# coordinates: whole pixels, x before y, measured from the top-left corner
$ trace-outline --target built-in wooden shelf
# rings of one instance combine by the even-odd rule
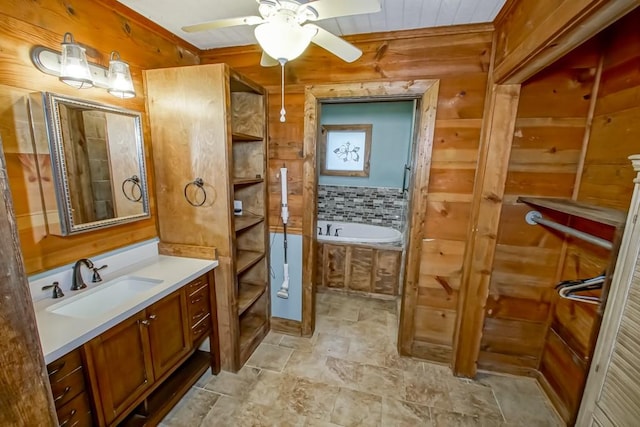
[[[234,216],[234,224],[236,233],[253,226],[263,221],[265,217],[261,216],[246,214],[242,214],[244,215]]]
[[[253,351],[261,339],[267,325],[265,313],[258,314],[250,312],[248,312],[240,318],[240,356],[242,365]]]
[[[617,227],[624,226],[626,221],[627,213],[614,209],[576,201],[568,199],[558,198],[524,197],[519,197],[517,201],[533,206],[552,210],[599,223]]]
[[[255,178],[239,177],[235,177],[233,181],[233,185],[236,186],[252,185],[253,184],[261,183],[265,180],[262,178]]]
[[[241,133],[235,132],[232,134],[232,138],[233,142],[249,142],[262,141],[263,137],[259,136],[252,135]]]
[[[264,284],[261,285],[252,283],[243,282],[239,282],[238,297],[238,315],[242,315],[249,307],[262,296],[266,289],[266,285]]]
[[[237,250],[236,267],[236,274],[240,274],[259,261],[265,256],[264,252],[243,250]]]
[[[197,381],[211,365],[211,355],[206,352],[197,350],[187,361],[166,380],[146,399],[145,408],[146,415],[139,414],[134,412],[118,425],[130,427],[137,427],[157,425],[171,409]]]

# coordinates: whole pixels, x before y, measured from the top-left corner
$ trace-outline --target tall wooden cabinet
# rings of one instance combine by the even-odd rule
[[[216,283],[222,367],[235,371],[241,367],[268,331],[270,303],[269,299],[267,203],[266,173],[267,149],[266,91],[223,64],[206,65],[152,70],[145,71],[145,85],[151,130],[156,186],[156,196],[161,249],[167,253],[206,258],[216,250],[219,265],[216,271]],[[242,212],[234,214],[234,201],[242,202]]]

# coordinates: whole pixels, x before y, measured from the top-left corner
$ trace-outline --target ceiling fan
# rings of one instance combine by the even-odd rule
[[[196,32],[243,25],[256,26],[254,33],[257,40],[264,52],[261,62],[263,66],[282,64],[299,57],[311,41],[347,62],[353,62],[361,56],[362,52],[356,47],[328,31],[312,23],[324,19],[360,14],[379,12],[381,8],[378,0],[317,0],[304,3],[294,0],[257,0],[259,16],[251,16],[222,19],[181,27],[184,32]]]
[[[259,16],[251,16],[223,19],[182,27],[184,32],[196,32],[243,25],[256,26],[254,34],[263,51],[261,66],[281,65],[281,100],[280,121],[285,123],[284,92],[284,64],[302,54],[311,41],[347,62],[353,62],[363,54],[361,50],[337,36],[312,23],[319,20],[351,15],[380,12],[381,8],[378,0],[317,0],[304,3],[294,0],[257,0]]]

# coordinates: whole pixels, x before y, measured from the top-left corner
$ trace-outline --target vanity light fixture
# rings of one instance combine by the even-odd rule
[[[71,33],[67,32],[63,37],[61,58],[60,73],[59,79],[63,82],[71,86],[79,89],[86,88],[90,88],[94,86],[86,57],[85,49],[76,43]]]
[[[41,72],[58,77],[63,82],[73,87],[80,89],[90,88],[94,86],[105,89],[111,94],[122,99],[135,97],[135,93],[128,63],[121,60],[120,55],[117,51],[111,52],[109,66],[108,68],[99,64],[88,62],[86,58],[85,48],[76,43],[71,33],[67,32],[63,37],[62,48],[62,53],[43,46],[34,46],[31,52],[31,58],[33,63]]]

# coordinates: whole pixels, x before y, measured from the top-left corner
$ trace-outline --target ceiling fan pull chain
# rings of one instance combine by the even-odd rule
[[[284,122],[286,121],[285,114],[286,116],[286,111],[284,105],[285,100],[284,99],[284,66],[286,62],[287,61],[280,60],[281,70],[281,103],[280,118],[280,122]]]

